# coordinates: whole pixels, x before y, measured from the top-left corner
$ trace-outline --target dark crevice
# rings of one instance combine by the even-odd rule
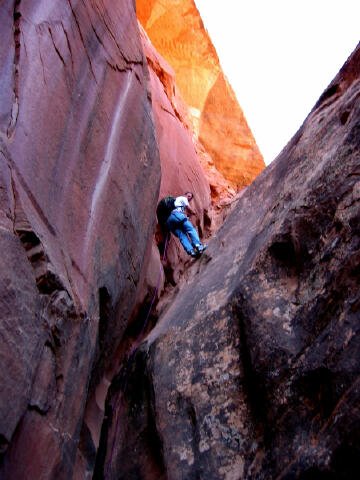
[[[199,446],[201,441],[201,437],[198,424],[196,412],[194,406],[189,399],[185,399],[186,407],[185,409],[187,413],[190,423],[192,431],[191,441],[193,450],[195,467],[193,473],[192,473],[194,480],[201,480],[201,466]]]
[[[14,5],[13,18],[14,23],[13,27],[14,45],[14,88],[13,86],[14,99],[10,115],[9,126],[8,124],[7,135],[9,139],[13,133],[15,129],[18,117],[19,111],[19,68],[21,49],[21,32],[20,25],[22,16],[20,10],[21,0],[16,0]]]
[[[135,342],[139,343],[143,337],[153,329],[156,324],[157,320],[157,316],[155,313],[151,313],[155,310],[157,302],[156,298],[152,306],[154,292],[149,292],[146,296],[137,313],[135,317],[129,321],[129,324],[124,333],[123,339],[131,344],[135,343]],[[141,338],[138,336],[141,335]],[[151,311],[150,310],[152,304]]]
[[[56,291],[63,290],[63,287],[56,274],[48,270],[44,273],[44,274],[38,277],[37,276],[36,282],[38,289],[41,294],[51,295],[52,293]]]
[[[354,434],[352,439],[347,434],[344,443],[345,444],[341,446],[333,453],[331,463],[332,470],[335,472],[333,479],[351,480],[355,479],[354,472],[359,471],[358,462],[359,464],[360,441],[358,433],[354,429]]]
[[[106,287],[101,287],[99,290],[99,335],[98,333],[99,345],[100,351],[103,351],[109,326],[110,314],[111,302],[111,298],[109,293]]]
[[[112,407],[106,401],[105,406],[104,420],[102,424],[99,445],[96,453],[95,464],[92,480],[104,480],[104,475],[105,464],[107,453],[107,446],[109,434],[109,430],[111,426],[113,417]]]
[[[272,244],[269,249],[270,254],[278,261],[285,266],[290,267],[296,266],[296,254],[295,249],[293,244],[290,240],[288,241],[277,241]]]
[[[36,234],[32,231],[23,231],[19,230],[15,233],[17,233],[24,247],[27,252],[31,250],[33,248],[39,245],[40,245],[40,241]]]
[[[348,110],[344,111],[340,116],[340,121],[342,125],[345,125],[346,124],[351,112]]]
[[[53,326],[51,330],[52,337],[54,342],[55,348],[60,348],[61,346],[61,333],[56,326]]]
[[[154,460],[156,465],[160,467],[160,472],[165,472],[164,458],[163,449],[163,444],[158,431],[156,424],[156,415],[155,398],[154,383],[149,375],[149,371],[145,376],[145,386],[147,394],[148,402],[147,417],[148,427],[147,431],[148,435],[148,444],[151,455]]]
[[[64,26],[63,22],[62,21],[61,23],[66,40],[68,48],[70,55],[72,67],[73,76],[74,74],[74,60],[71,45],[68,34]]]
[[[46,409],[42,409],[37,405],[29,404],[28,406],[28,410],[31,411],[33,411],[41,415],[42,416],[46,416],[46,415],[48,412],[50,407],[49,407]]]
[[[204,211],[204,229],[205,231],[210,230],[212,221],[208,211],[206,208]]]
[[[51,28],[49,26],[48,29],[52,43],[54,47],[55,51],[60,59],[65,69],[66,69],[66,64],[64,59],[56,45],[52,32]]]
[[[3,459],[8,448],[9,443],[7,439],[1,433],[0,436],[0,466]]]
[[[52,354],[56,355],[55,345],[51,342],[49,340],[45,342],[45,347],[49,348],[49,349],[52,353]]]
[[[113,64],[108,61],[110,60],[106,60],[107,64],[112,70],[116,72],[119,71],[118,68],[118,66],[117,65],[113,65]],[[122,70],[125,71],[125,70],[126,69]]]
[[[17,230],[16,233],[19,237],[24,247],[29,261],[34,269],[37,287],[40,293],[50,295],[55,291],[64,290],[64,288],[59,278],[52,270],[52,268],[48,258],[44,251],[43,246],[36,234],[32,231]]]
[[[107,287],[104,285],[98,289],[98,305],[99,311],[97,339],[97,344],[95,356],[90,377],[89,394],[93,393],[110,361],[111,361],[118,345],[116,341],[117,337],[114,334],[114,329],[122,328],[119,317],[119,303],[114,305],[113,303],[113,299]],[[122,331],[118,334],[122,336]]]
[[[253,424],[258,431],[258,435],[262,437],[264,428],[267,423],[267,407],[266,392],[262,380],[254,369],[251,354],[251,347],[247,330],[245,317],[249,315],[243,311],[246,309],[244,300],[241,295],[234,308],[234,314],[239,318],[240,341],[240,356],[244,371],[244,389],[247,399],[249,409]],[[251,319],[251,313],[249,313],[250,317]]]
[[[302,399],[311,410],[314,417],[317,416],[323,421],[329,418],[335,407],[339,399],[344,392],[339,389],[339,385],[347,384],[346,377],[342,378],[339,374],[339,378],[331,371],[324,367],[308,372],[293,382],[292,390],[296,393],[297,397]]]
[[[114,379],[109,389],[105,405],[105,413],[101,431],[101,435],[96,457],[93,480],[103,480],[106,470],[111,474],[112,469],[121,463],[124,467],[118,470],[118,478],[122,479],[129,478],[147,478],[145,471],[150,467],[150,471],[158,471],[158,479],[163,479],[165,468],[163,458],[163,445],[157,429],[156,422],[155,393],[146,366],[146,359],[141,355],[133,356],[123,364],[125,365]],[[124,444],[124,435],[117,427],[118,415],[121,415],[120,422],[127,432],[126,441]],[[130,453],[135,449],[139,452],[139,459],[133,459]]]
[[[333,97],[335,97],[333,100],[337,99],[336,98],[335,96],[342,91],[339,84],[335,84],[333,85],[332,85],[327,89],[325,91],[320,97],[314,108],[314,110],[318,109],[321,106],[328,106],[328,102],[326,105],[323,105],[326,101]]]
[[[86,44],[83,36],[79,21],[76,14],[73,6],[71,0],[68,0],[69,5],[79,34],[82,43],[88,60],[90,69],[96,83],[97,83],[97,80],[95,74],[89,54],[87,50]]]

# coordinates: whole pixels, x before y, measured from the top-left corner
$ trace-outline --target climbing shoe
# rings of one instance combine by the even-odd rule
[[[196,257],[198,256],[198,252],[194,251],[196,250],[191,250],[189,253],[190,256],[192,257]]]
[[[207,244],[201,245],[202,244],[197,244],[196,246],[195,244],[195,249],[196,247],[197,252],[201,253],[207,248]]]

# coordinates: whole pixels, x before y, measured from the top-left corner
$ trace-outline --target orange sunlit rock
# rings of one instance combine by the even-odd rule
[[[213,159],[216,167],[228,180],[238,187],[247,186],[261,172],[265,165],[261,154],[232,89],[222,71],[216,51],[205,29],[199,13],[193,0],[136,0],[138,18],[155,47],[175,71],[176,84],[188,106],[192,125],[195,133]]]

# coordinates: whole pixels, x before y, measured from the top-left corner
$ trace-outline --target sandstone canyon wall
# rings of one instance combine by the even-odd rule
[[[141,26],[143,48],[149,67],[155,128],[159,147],[161,167],[161,180],[159,198],[170,195],[175,196],[182,195],[187,191],[194,192],[193,208],[197,211],[196,218],[191,219],[202,235],[214,230],[215,219],[211,212],[211,189],[218,190],[221,185],[221,178],[218,174],[210,186],[206,175],[201,164],[200,157],[194,144],[191,132],[188,128],[187,109],[181,97],[177,92],[173,70],[156,51]],[[187,255],[173,236],[167,249],[167,276],[176,282],[183,271],[184,262]],[[159,230],[156,237],[158,243],[164,241]],[[222,188],[222,194],[234,194],[234,192],[229,192],[229,188]]]
[[[174,69],[176,84],[190,109],[190,119],[195,134],[210,155],[217,169],[236,189],[249,185],[265,167],[263,159],[232,89],[222,71],[216,51],[205,29],[198,11],[193,0],[178,0],[169,2],[168,0],[136,0],[137,16],[156,49]]]
[[[107,445],[107,460],[112,478],[214,479],[357,479],[360,448],[359,374],[360,366],[360,180],[360,43],[356,50],[318,102],[298,132],[275,161],[245,191],[199,261],[188,268],[186,282],[175,296],[158,308],[159,318],[155,327],[136,352],[121,409],[114,402],[119,386],[119,378],[114,382],[108,399],[112,417],[103,440]],[[123,425],[120,431],[115,431],[115,424]]]
[[[0,158],[1,229],[0,237],[3,259],[0,278],[1,325],[0,346],[0,410],[1,478],[18,479],[73,478],[76,467],[81,473],[77,478],[84,478],[96,452],[96,429],[83,422],[85,409],[93,412],[92,397],[100,395],[96,389],[120,342],[135,306],[145,272],[155,225],[154,213],[158,197],[161,176],[159,155],[152,113],[149,74],[142,47],[133,3],[129,0],[83,2],[75,0],[38,2],[7,0],[1,3],[0,16],[1,29]],[[94,451],[81,451],[90,444]]]
[[[188,108],[177,91],[172,70],[154,49],[138,23],[132,1],[83,3],[79,1],[30,3],[9,0],[3,3],[0,14],[1,36],[0,150],[1,154],[1,242],[5,256],[1,276],[1,312],[0,477],[13,479],[42,478],[85,478],[93,475],[104,415],[104,405],[108,387],[141,328],[141,321],[155,289],[160,268],[160,257],[154,235],[155,209],[160,194],[179,194],[191,188],[195,193],[196,223],[201,235],[209,234],[217,225],[211,211],[211,196],[232,197],[235,192],[216,170],[205,174],[200,161],[212,162],[203,147],[194,141],[187,116]],[[185,256],[173,238],[168,245],[166,270],[168,279],[175,283],[184,270]],[[164,275],[158,293],[163,289]]]
[[[289,478],[348,478],[358,453],[359,295],[359,49],[353,55],[279,158],[227,208],[233,211],[198,263],[187,260],[174,237],[168,244],[164,274],[160,266],[161,233],[156,230],[155,211],[159,196],[191,189],[196,193],[194,221],[203,237],[213,234],[219,223],[211,202],[234,196],[229,180],[218,173],[209,154],[211,146],[195,137],[187,106],[177,85],[177,67],[162,58],[137,22],[134,3],[129,0],[55,1],[4,0],[0,10],[0,81],[0,242],[4,258],[0,274],[0,478],[6,480],[67,479]],[[197,128],[221,121],[214,106],[215,93],[223,100],[226,84],[214,52],[209,57],[211,69],[200,63],[196,84],[200,77],[207,83],[201,102],[189,105],[202,111]],[[148,1],[141,15],[166,21],[167,3]],[[190,8],[188,17],[203,28],[192,3],[182,2]],[[145,321],[146,341],[136,350]],[[249,178],[254,178],[259,164],[257,155]]]

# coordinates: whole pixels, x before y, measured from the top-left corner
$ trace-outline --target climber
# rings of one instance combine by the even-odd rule
[[[189,203],[193,198],[193,192],[186,192],[184,196],[176,197],[174,203],[174,208],[171,212],[166,222],[169,229],[174,235],[178,237],[183,247],[188,254],[193,257],[197,257],[207,248],[207,244],[203,245],[200,240],[196,230],[188,218],[185,214],[185,211],[190,214],[195,214],[195,211],[191,208]]]

